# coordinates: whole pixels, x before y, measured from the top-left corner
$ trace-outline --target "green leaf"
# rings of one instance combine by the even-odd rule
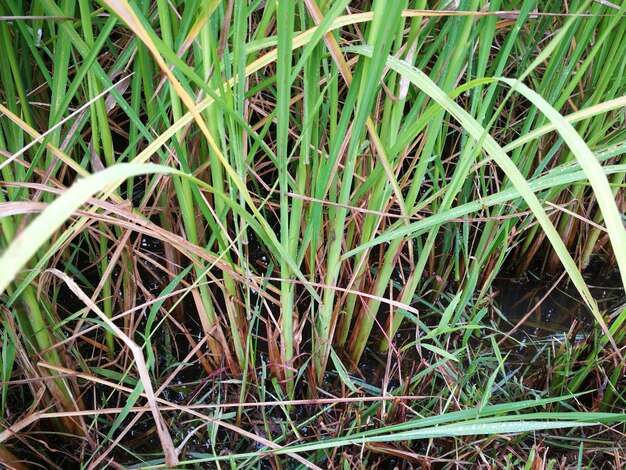
[[[144,174],[156,173],[169,174],[182,174],[177,170],[156,164],[119,164],[79,180],[52,203],[12,241],[0,258],[0,294],[5,290],[31,258],[71,216],[81,206],[91,197],[104,189],[118,186],[127,178]]]

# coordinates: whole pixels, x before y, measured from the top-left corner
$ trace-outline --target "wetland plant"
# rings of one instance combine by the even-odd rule
[[[471,467],[580,468],[623,464],[625,332],[626,245],[624,184],[626,144],[625,7],[601,0],[496,1],[357,0],[65,1],[0,2],[0,247],[1,390],[0,461],[11,468],[143,468],[228,466],[258,468]],[[521,338],[495,302],[494,279],[504,275],[520,279],[530,273],[555,284],[570,283],[588,321],[547,339]],[[585,276],[591,262],[617,282],[617,302],[599,305]]]

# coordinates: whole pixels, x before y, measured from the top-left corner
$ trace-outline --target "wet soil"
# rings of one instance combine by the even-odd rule
[[[544,278],[528,273],[524,279],[499,278],[492,284],[497,294],[494,298],[493,316],[500,331],[508,332],[521,344],[532,344],[538,340],[566,334],[574,329],[582,338],[593,330],[594,321],[572,284],[558,278]],[[389,393],[412,393],[411,378],[431,359],[415,348],[415,328],[405,328],[398,332],[393,355],[378,352],[376,346],[379,339],[374,336],[355,374],[350,375],[354,385],[370,396],[379,396]],[[237,379],[219,370],[209,378],[197,360],[185,368],[162,393],[162,397],[176,404],[240,402]],[[311,422],[300,428],[302,440],[323,438],[315,424],[338,422],[345,418],[346,407],[338,406],[328,411],[326,416],[316,417],[320,410],[311,406],[299,406],[291,410],[288,419],[283,408],[276,406],[261,410],[247,411],[245,419],[256,434],[272,438],[271,434],[280,435],[290,419],[296,423]],[[195,431],[198,421],[172,422],[172,432],[177,442],[193,432],[184,449],[186,458],[255,451],[259,449],[253,442],[243,442],[236,436],[221,429],[216,434],[205,428]],[[610,313],[626,302],[618,272],[597,261],[584,276],[602,312]],[[146,414],[127,436],[124,442],[127,451],[118,450],[115,457],[118,462],[136,463],[133,453],[147,455],[160,449],[150,416]],[[190,350],[186,335],[179,331],[161,329],[159,336],[154,339],[158,360],[157,368],[165,373],[172,363],[180,361]],[[158,295],[169,280],[147,258],[141,270],[142,279],[150,294]],[[258,373],[254,386],[279,391],[268,375],[266,348],[259,342]],[[193,338],[203,334],[191,301],[184,305],[187,313],[181,324]],[[330,395],[345,396],[346,390],[336,372],[330,370],[322,387]],[[520,348],[510,358],[511,378],[519,365],[530,361],[537,352],[536,347]],[[140,241],[141,248],[156,259],[162,256],[163,250],[159,240],[147,238]],[[379,459],[377,468],[411,468],[412,463],[394,456]],[[97,283],[97,270],[82,259],[81,264],[87,290]],[[60,298],[67,300],[62,307],[70,314],[83,306],[71,294],[62,290]],[[75,468],[78,464],[72,451],[56,453],[63,468]],[[403,418],[400,409],[389,407],[389,422],[400,422]],[[304,385],[296,391],[297,398],[309,398],[310,390]],[[98,386],[88,398],[100,397],[111,391]],[[59,443],[61,449],[81,445],[70,439]],[[36,449],[24,450],[24,456],[37,462]],[[253,252],[262,267],[265,254],[252,246]],[[541,361],[537,361],[537,375],[545,374]],[[260,468],[271,468],[273,463],[268,459]],[[264,429],[264,423],[273,423],[274,429]],[[357,414],[362,411],[354,409],[347,412]],[[425,311],[424,319],[428,322],[429,314]],[[262,339],[264,332],[259,330],[258,337]],[[271,394],[267,399],[281,398]],[[136,302],[145,302],[142,295]],[[93,341],[103,341],[98,335]],[[229,417],[235,411],[227,410]],[[86,406],[96,406],[93,401]],[[174,350],[176,358],[170,358]],[[25,404],[28,397],[22,396]]]

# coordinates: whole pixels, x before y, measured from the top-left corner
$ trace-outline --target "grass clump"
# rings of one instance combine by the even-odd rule
[[[602,1],[494,1],[428,2],[421,0],[383,1],[86,1],[0,4],[0,40],[7,59],[0,63],[0,297],[2,364],[0,459],[15,468],[186,467],[242,467],[383,468],[495,466],[537,468],[620,465],[624,416],[624,303],[600,304],[590,288],[588,265],[600,262],[622,290],[626,283],[624,208],[625,141],[624,8]],[[523,338],[494,300],[496,277],[537,274],[548,282],[568,282],[586,312],[586,324],[543,338]]]

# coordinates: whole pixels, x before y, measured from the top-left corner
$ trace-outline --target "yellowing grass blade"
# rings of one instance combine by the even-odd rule
[[[399,74],[407,78],[453,116],[473,138],[480,143],[484,150],[502,169],[528,205],[550,241],[572,281],[591,311],[594,317],[621,359],[622,356],[580,272],[556,229],[548,217],[540,202],[524,177],[502,148],[471,115],[455,102],[422,71],[404,61],[391,56],[387,59],[387,65]],[[557,128],[566,131],[567,137],[577,148],[583,145],[588,148],[580,136],[576,139],[571,133],[576,133],[571,126],[562,116],[558,121],[554,115],[559,112],[544,109]],[[614,218],[616,209],[609,209],[610,205],[607,201],[608,182],[597,162],[593,167],[593,173],[602,173],[606,185],[597,174],[591,176],[594,180],[594,191],[597,186],[608,212],[608,216]],[[354,46],[346,49],[369,57],[373,54],[371,48],[367,46]],[[614,245],[615,250],[622,250],[626,244],[623,240],[626,235],[617,233],[610,239],[621,244]],[[589,152],[590,157],[585,156],[585,164],[590,172],[592,164],[588,160],[594,156]],[[614,221],[610,225],[609,231],[620,232]],[[518,84],[516,80],[510,80],[509,84]],[[537,100],[537,95],[532,97]]]
[[[571,123],[547,102],[544,98],[524,84],[512,79],[499,78],[499,80],[507,84],[520,93],[535,105],[551,122],[553,126],[570,148],[588,179],[602,213],[620,271],[623,285],[626,289],[626,230],[607,178],[602,167],[586,143],[574,128]]]
[[[79,180],[62,195],[53,202],[30,224],[10,244],[0,258],[0,295],[15,278],[18,273],[38,250],[69,217],[83,204],[96,193],[112,185],[117,185],[127,178],[144,174],[157,173],[181,174],[179,171],[168,167],[152,164],[119,164]]]

